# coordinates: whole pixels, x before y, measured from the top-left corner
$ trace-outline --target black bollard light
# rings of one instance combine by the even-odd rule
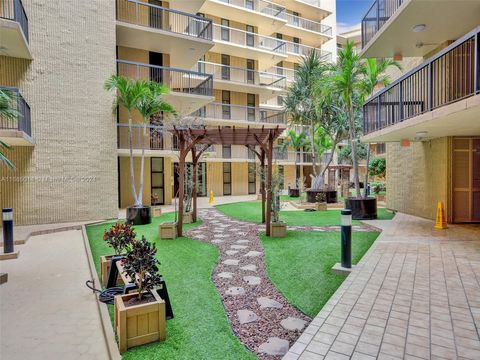
[[[13,209],[11,208],[4,208],[2,209],[3,221],[3,235],[4,249],[4,253],[13,253],[14,251],[13,228]]]
[[[341,266],[344,268],[351,268],[351,246],[352,224],[352,214],[350,209],[342,209],[341,212]]]

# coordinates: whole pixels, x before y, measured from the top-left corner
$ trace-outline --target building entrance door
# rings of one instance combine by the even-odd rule
[[[469,222],[480,222],[480,138],[454,138],[452,143],[452,221],[456,223]]]

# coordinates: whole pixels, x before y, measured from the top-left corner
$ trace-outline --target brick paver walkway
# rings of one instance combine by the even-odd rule
[[[383,222],[372,222],[373,226],[383,227],[383,232],[352,273],[339,288],[285,356],[284,360],[306,359],[480,359],[480,226],[453,226],[446,230],[433,230],[433,222],[398,213],[393,221]]]
[[[74,230],[34,236],[24,245],[15,247],[20,251],[19,259],[0,261],[0,272],[8,272],[8,282],[0,286],[0,359],[10,360],[49,359],[110,359],[95,297],[85,285],[85,281],[91,278],[88,262],[81,231]]]

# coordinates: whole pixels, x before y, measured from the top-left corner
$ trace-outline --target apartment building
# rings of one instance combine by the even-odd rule
[[[286,126],[287,120],[281,100],[303,55],[315,50],[324,60],[333,61],[336,57],[335,0],[192,0],[148,1],[120,0],[110,1],[94,0],[80,3],[19,0],[0,0],[0,85],[16,93],[19,113],[17,121],[0,120],[0,140],[13,146],[8,155],[16,165],[16,172],[0,167],[0,207],[13,207],[17,225],[111,218],[117,217],[118,209],[132,204],[128,164],[127,116],[122,107],[112,113],[113,95],[103,89],[103,82],[113,74],[158,81],[172,89],[166,98],[181,115],[180,121],[198,123],[208,126]],[[257,193],[260,185],[253,153],[244,147],[216,147],[209,148],[199,167],[200,195],[239,195]],[[175,138],[164,128],[166,119],[160,115],[150,121],[147,138],[143,200],[145,204],[170,204],[177,190],[176,168],[178,161]],[[295,172],[308,178],[312,166],[308,154],[283,151],[275,150],[276,168],[285,175],[285,187],[294,183]],[[140,169],[141,138],[140,117],[134,115],[133,142],[136,172]]]
[[[454,223],[480,222],[480,100],[479,63],[480,1],[468,1],[375,0],[362,21],[362,56],[380,58],[390,57],[402,61],[403,73],[390,85],[374,94],[364,105],[364,134],[363,141],[371,143],[386,142],[387,176],[387,207],[418,216],[434,219],[438,201],[442,201],[446,206],[447,221]]]

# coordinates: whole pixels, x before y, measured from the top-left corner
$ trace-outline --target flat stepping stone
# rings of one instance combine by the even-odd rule
[[[298,318],[292,317],[288,317],[280,322],[281,325],[284,329],[292,331],[301,331],[305,326],[306,325],[306,321]]]
[[[261,282],[261,278],[256,276],[244,276],[243,279],[248,285],[253,285],[251,286],[259,285]]]
[[[238,253],[238,250],[226,250],[226,254],[230,256],[232,256]]]
[[[227,289],[225,293],[226,295],[235,296],[245,295],[245,291],[244,288],[240,287],[231,287]]]
[[[258,251],[250,251],[243,256],[248,257],[257,257],[261,255],[262,253]]]
[[[193,236],[199,239],[205,239],[205,235],[195,235]]]
[[[248,248],[248,246],[242,245],[231,245],[231,248],[234,249],[240,250]]]
[[[267,341],[259,346],[258,351],[259,353],[263,353],[274,356],[281,356],[285,355],[288,351],[289,347],[289,342],[286,340],[281,339],[277,337],[270,337]]]
[[[239,269],[242,269],[243,270],[256,272],[257,270],[257,266],[253,264],[249,264],[249,265],[244,266]]]
[[[229,236],[227,235],[219,234],[215,234],[214,237],[217,238],[222,238],[220,239],[224,238],[226,238]]]
[[[248,243],[251,241],[249,240],[238,240],[235,242],[241,244],[244,243]]]
[[[223,261],[223,264],[233,266],[238,266],[240,260],[234,259],[227,259]]]
[[[210,242],[215,243],[222,243],[225,241],[220,239],[219,239],[215,239]]]
[[[258,316],[253,312],[249,310],[244,310],[238,310],[237,313],[238,321],[239,319],[240,324],[245,324],[253,322],[257,320],[258,320]]]
[[[219,277],[222,278],[231,278],[233,277],[233,273],[229,272],[222,272],[216,275]]]
[[[260,306],[260,309],[270,308],[281,309],[283,308],[283,305],[279,302],[273,299],[271,299],[267,297],[260,297],[256,299],[258,300],[257,301]]]

